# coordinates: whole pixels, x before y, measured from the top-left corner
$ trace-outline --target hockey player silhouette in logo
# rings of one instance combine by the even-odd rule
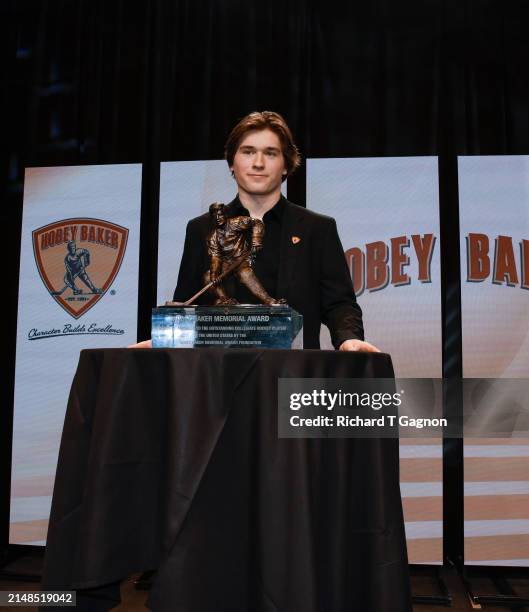
[[[86,267],[90,264],[90,254],[88,250],[83,248],[77,249],[75,241],[72,240],[67,243],[67,248],[68,252],[64,260],[65,264],[65,273],[64,280],[66,287],[72,289],[74,295],[78,295],[83,293],[82,289],[78,288],[75,283],[76,278],[81,279],[85,285],[89,288],[91,293],[96,294],[102,294],[102,289],[96,288],[90,279],[86,271]]]

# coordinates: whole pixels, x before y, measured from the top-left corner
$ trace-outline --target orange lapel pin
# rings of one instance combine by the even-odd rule
[[[301,240],[301,238],[297,236],[292,236],[291,240],[294,245],[298,244]]]

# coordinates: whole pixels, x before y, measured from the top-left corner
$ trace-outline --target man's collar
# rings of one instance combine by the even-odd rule
[[[277,220],[281,222],[284,215],[284,211],[286,206],[286,201],[285,197],[281,194],[279,199],[277,203],[264,215],[265,217],[269,215],[274,216]],[[240,215],[245,216],[249,216],[249,212],[243,205],[240,200],[238,194],[230,204],[230,216],[236,216]]]

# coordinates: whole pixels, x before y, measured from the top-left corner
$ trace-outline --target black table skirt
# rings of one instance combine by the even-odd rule
[[[393,377],[389,355],[310,351],[191,349],[149,350],[83,350],[71,390],[62,438],[48,534],[43,589],[84,589],[102,586],[139,571],[158,569],[148,602],[153,610],[177,612],[409,612],[411,608],[407,560],[400,490],[397,440],[384,439],[277,439],[277,378],[282,377]]]

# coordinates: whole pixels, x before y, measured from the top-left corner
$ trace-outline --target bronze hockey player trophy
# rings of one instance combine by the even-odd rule
[[[211,228],[207,237],[207,249],[211,266],[204,276],[205,286],[185,302],[167,302],[165,306],[154,309],[152,331],[153,347],[227,346],[281,348],[302,348],[302,316],[286,305],[286,300],[273,298],[265,289],[253,270],[253,261],[256,254],[262,247],[265,228],[262,221],[247,216],[227,217],[225,204],[213,203],[209,209]],[[223,282],[232,275],[252,293],[262,305],[239,305],[236,299],[229,295]],[[209,290],[213,297],[213,306],[194,306],[193,302]]]

